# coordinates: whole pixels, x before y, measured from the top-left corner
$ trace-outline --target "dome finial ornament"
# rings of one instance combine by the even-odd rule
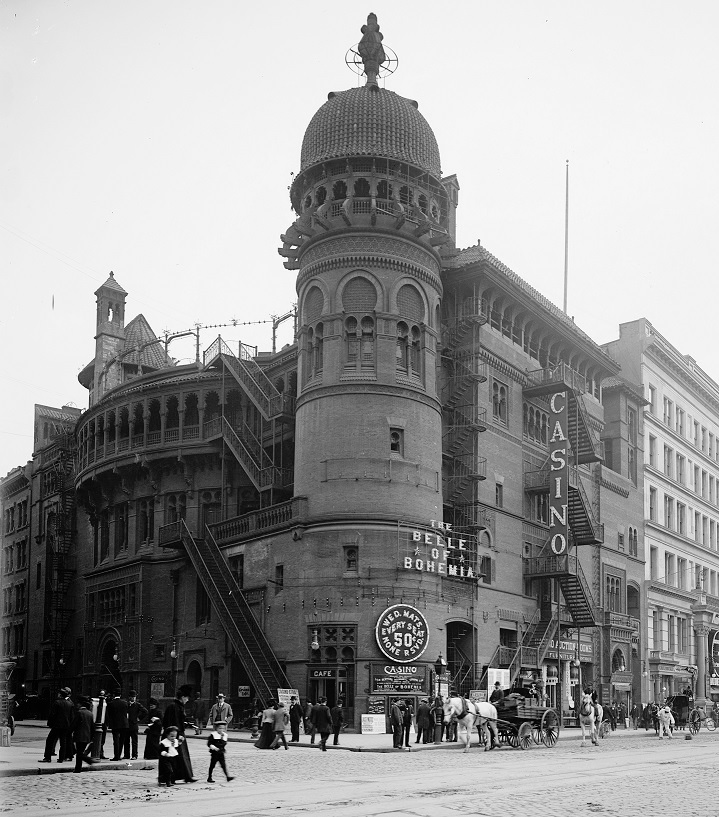
[[[377,81],[380,65],[386,60],[386,55],[382,45],[383,36],[380,31],[375,13],[369,13],[366,24],[360,28],[363,36],[359,43],[358,50],[364,65],[364,71],[367,77],[367,86],[377,86]]]
[[[361,27],[363,37],[357,45],[349,49],[345,58],[347,65],[356,73],[367,77],[366,86],[378,90],[378,78],[394,73],[398,63],[397,57],[392,49],[382,44],[383,36],[379,29],[375,13],[369,13],[366,24]]]

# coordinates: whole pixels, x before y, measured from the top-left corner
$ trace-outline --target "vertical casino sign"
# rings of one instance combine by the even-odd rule
[[[409,663],[419,659],[428,646],[428,628],[427,621],[419,610],[407,604],[396,604],[386,609],[379,617],[376,626],[376,641],[381,652],[392,661],[400,663]]]
[[[567,520],[569,472],[568,461],[568,412],[566,391],[551,394],[550,403],[550,425],[552,432],[549,443],[550,453],[550,494],[549,511],[550,545],[552,552],[557,555],[566,553],[568,545],[568,525]]]

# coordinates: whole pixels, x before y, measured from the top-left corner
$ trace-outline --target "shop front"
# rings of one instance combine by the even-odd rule
[[[430,698],[432,693],[431,686],[433,673],[431,665],[422,663],[410,664],[399,664],[384,662],[370,664],[370,683],[371,695],[368,700],[367,715],[373,715],[377,729],[381,726],[380,715],[384,720],[384,733],[392,732],[389,717],[392,703],[396,700],[401,700],[412,707],[412,712],[416,714],[419,703],[424,698]]]
[[[553,639],[550,643],[542,673],[545,686],[546,704],[558,711],[561,709],[564,725],[571,725],[575,720],[583,684],[592,686],[594,673],[593,664],[594,655],[592,642],[588,640],[573,641]]]
[[[352,724],[354,720],[354,665],[327,665],[329,664],[315,665],[310,664],[307,668],[308,674],[308,699],[313,703],[317,703],[321,697],[327,698],[327,705],[331,708],[341,699],[343,703],[345,722]]]

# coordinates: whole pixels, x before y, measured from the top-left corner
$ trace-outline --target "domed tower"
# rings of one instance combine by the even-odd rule
[[[436,387],[436,373],[441,285],[439,246],[448,240],[449,199],[441,180],[440,157],[435,135],[413,101],[378,86],[377,75],[385,56],[375,16],[370,15],[358,48],[367,82],[364,86],[331,94],[307,126],[302,145],[300,169],[291,187],[291,203],[298,217],[286,232],[280,252],[288,269],[297,269],[299,366],[296,421],[295,494],[310,497],[310,516],[427,520],[442,518],[441,450],[441,410]]]

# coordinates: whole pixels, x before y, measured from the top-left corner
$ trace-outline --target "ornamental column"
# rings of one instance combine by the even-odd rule
[[[695,704],[698,706],[705,706],[707,702],[707,645],[710,628],[702,623],[694,627],[696,642],[697,670],[695,697]]]

